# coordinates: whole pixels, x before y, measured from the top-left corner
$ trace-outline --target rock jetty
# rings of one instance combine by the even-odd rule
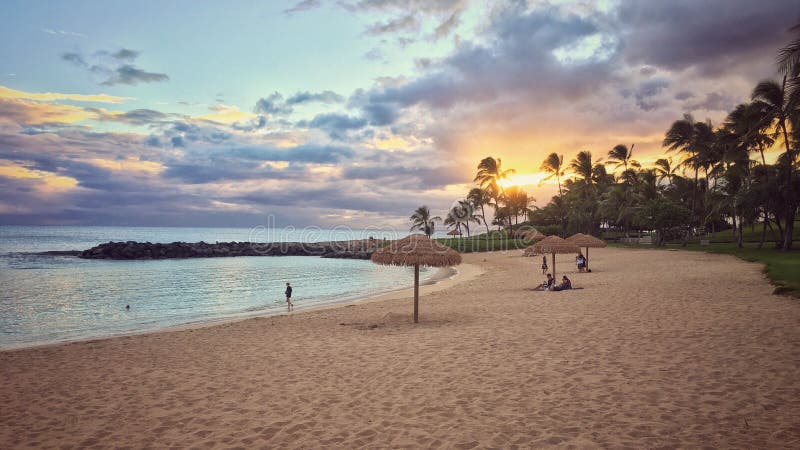
[[[190,243],[181,242],[163,243],[137,242],[133,241],[104,243],[79,253],[78,257],[85,259],[141,260],[187,258],[231,257],[242,256],[316,256],[325,258],[368,259],[375,250],[385,245],[384,241],[370,238],[361,240],[309,243],[290,242],[276,243],[226,242],[208,243],[204,242]]]

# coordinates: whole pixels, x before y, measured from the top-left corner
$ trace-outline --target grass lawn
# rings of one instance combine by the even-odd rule
[[[472,237],[439,238],[435,240],[462,253],[509,250],[525,248],[533,243],[519,239],[510,238],[504,233],[494,232],[490,234],[483,234]]]
[[[659,247],[630,244],[610,244],[615,247],[666,249],[677,249],[708,252],[734,255],[746,261],[764,263],[764,272],[776,287],[774,293],[789,295],[800,298],[800,249],[789,252],[777,251],[771,243],[765,243],[765,247],[759,249],[755,243],[745,243],[744,247],[740,249],[735,244],[725,243],[711,243],[710,245],[702,246],[698,244],[690,244],[685,247],[675,244],[670,244],[664,247]]]

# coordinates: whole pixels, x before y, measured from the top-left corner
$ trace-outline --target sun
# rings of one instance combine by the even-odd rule
[[[514,174],[504,179],[498,181],[498,183],[501,187],[506,188],[514,186],[526,186],[530,185],[537,186],[547,177],[547,174],[539,172],[540,173]]]

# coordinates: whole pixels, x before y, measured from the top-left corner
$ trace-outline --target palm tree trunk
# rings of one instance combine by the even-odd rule
[[[480,204],[481,210],[482,218],[485,226],[487,230],[487,235],[490,234],[490,229],[486,220],[484,205],[483,203]]]
[[[739,220],[738,243],[738,248],[743,248],[743,227],[744,217],[740,215]]]
[[[794,158],[790,147],[790,143],[786,126],[786,117],[782,111],[779,122],[783,134],[787,156],[789,174],[787,190],[788,197],[787,201],[786,228],[784,239],[781,248],[785,251],[789,251],[792,247],[794,223],[796,214],[797,204],[794,197],[794,166],[793,168]],[[783,97],[785,97],[786,76],[784,74],[782,88]],[[777,220],[778,224],[781,221]]]
[[[762,225],[762,233],[760,241],[758,245],[758,248],[762,248],[766,237],[766,234],[768,219],[766,211],[764,211],[763,214],[764,215]]]
[[[692,230],[692,226],[695,222],[696,210],[696,202],[699,172],[699,170],[696,166],[694,180],[692,200],[692,208],[689,227],[687,231],[683,241],[682,246],[687,246]]]

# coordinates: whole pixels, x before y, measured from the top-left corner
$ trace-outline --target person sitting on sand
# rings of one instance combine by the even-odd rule
[[[292,290],[293,290],[291,285],[287,281],[286,286],[285,294],[286,296],[287,309],[290,313],[293,309],[293,303],[291,302]]]
[[[551,290],[554,291],[570,290],[572,287],[571,281],[567,276],[563,276],[562,279],[562,283],[556,286],[553,286]]]
[[[533,289],[536,290],[543,290],[545,291],[549,289],[556,282],[550,273],[547,274],[547,279],[542,283]]]

